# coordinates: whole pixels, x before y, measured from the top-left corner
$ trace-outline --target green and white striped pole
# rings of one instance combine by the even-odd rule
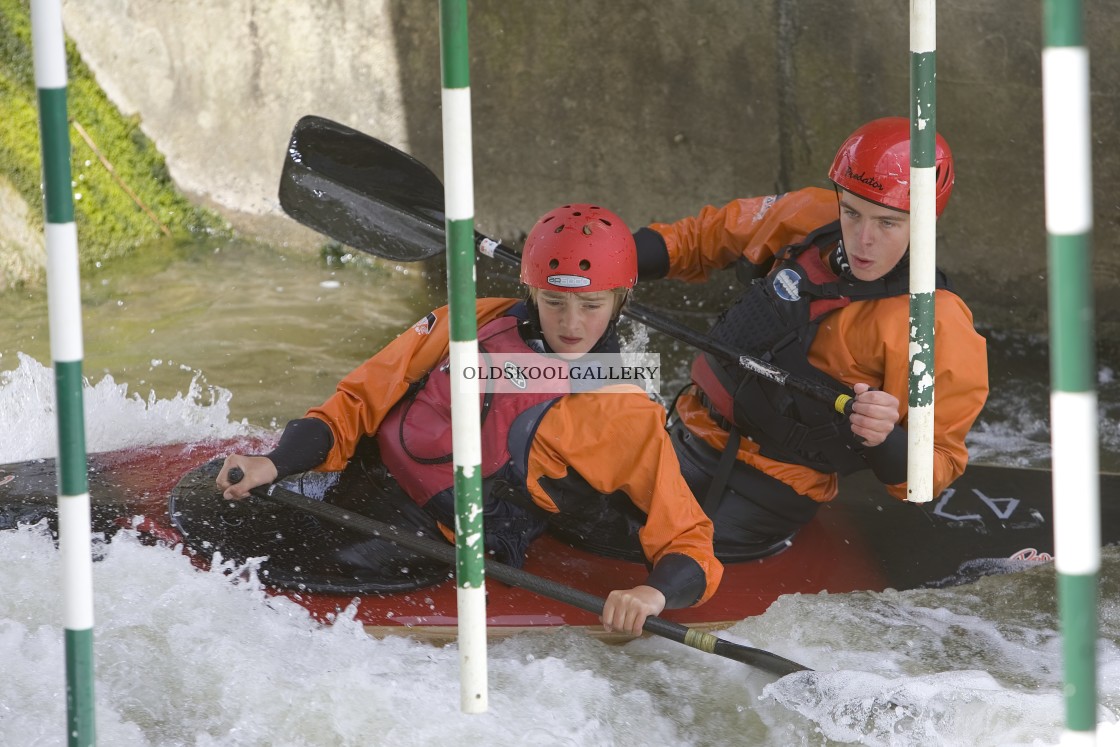
[[[1042,68],[1046,222],[1048,241],[1050,325],[1052,466],[1057,586],[1063,643],[1066,719],[1062,745],[1092,745],[1096,743],[1096,650],[1100,559],[1099,446],[1091,250],[1091,233],[1093,221],[1089,81],[1089,56],[1083,40],[1081,3],[1077,0],[1044,0]]]
[[[474,239],[473,169],[467,11],[466,0],[440,0],[445,205],[450,316],[450,358],[453,380],[458,382],[452,389],[453,458],[455,477],[458,640],[461,671],[461,709],[468,713],[486,712],[488,706],[487,657],[481,464],[480,419],[478,377],[464,377],[464,368],[478,365]]]
[[[38,91],[44,195],[50,344],[56,377],[56,405],[58,432],[59,545],[63,571],[65,646],[69,745],[92,745],[96,744],[93,684],[93,611],[90,506],[87,471],[82,389],[83,348],[77,234],[74,217],[67,104],[67,72],[60,0],[33,0],[31,6],[35,81]]]
[[[935,157],[936,123],[936,0],[910,0],[911,125],[910,145],[910,364],[907,426],[908,448],[907,501],[927,502],[933,499],[934,394],[934,317],[936,282],[936,180]]]

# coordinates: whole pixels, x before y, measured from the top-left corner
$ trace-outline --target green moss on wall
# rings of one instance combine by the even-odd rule
[[[125,118],[101,90],[89,69],[84,65],[70,40],[66,45],[69,81],[68,98],[76,219],[82,263],[87,266],[124,256],[167,231],[177,236],[200,232],[219,233],[226,231],[223,219],[190,203],[174,186],[162,156],[140,129],[138,117]],[[37,97],[34,78],[29,0],[0,0],[0,173],[4,173],[32,208],[32,213],[42,222],[41,165]],[[80,133],[85,132],[92,145]]]

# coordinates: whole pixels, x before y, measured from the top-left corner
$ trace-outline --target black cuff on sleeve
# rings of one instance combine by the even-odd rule
[[[665,596],[667,609],[684,608],[696,603],[702,596],[707,585],[704,571],[696,561],[687,555],[673,553],[665,556],[657,563],[647,578],[645,584],[661,591]]]
[[[863,450],[865,460],[875,475],[883,484],[894,485],[907,481],[907,459],[908,441],[906,429],[896,425],[894,429],[880,445]]]
[[[656,231],[644,226],[633,234],[637,249],[638,271],[638,280],[648,280],[665,278],[669,271],[669,257],[664,238]]]
[[[308,417],[288,422],[278,444],[267,456],[276,466],[279,479],[314,468],[325,461],[333,445],[333,433],[324,421],[313,417]]]

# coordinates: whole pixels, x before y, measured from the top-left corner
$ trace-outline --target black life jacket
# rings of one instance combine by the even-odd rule
[[[909,289],[909,271],[907,257],[882,278],[872,281],[860,281],[837,273],[824,253],[839,246],[842,237],[839,220],[815,231],[802,242],[780,250],[765,276],[750,278],[748,288],[716,321],[708,335],[728,346],[771,363],[794,375],[814,380],[839,391],[851,391],[848,386],[808,363],[808,352],[822,318],[854,302],[907,294]],[[848,419],[837,414],[832,406],[752,374],[735,362],[704,354],[694,360],[691,375],[718,424],[728,430],[733,427],[759,444],[762,455],[776,460],[804,465],[822,472],[848,474],[867,466],[860,453],[862,443],[852,434]],[[945,278],[938,272],[938,287],[946,287]],[[744,263],[744,270],[756,267]]]

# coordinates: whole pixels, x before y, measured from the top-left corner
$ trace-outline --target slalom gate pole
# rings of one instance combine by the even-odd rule
[[[1055,549],[1060,624],[1063,637],[1066,725],[1061,745],[1095,745],[1097,706],[1096,653],[1100,551],[1099,447],[1091,245],[1093,217],[1092,197],[1089,56],[1083,41],[1081,0],[1044,0],[1042,67],[1046,222],[1048,238],[1051,386],[1051,430]]]
[[[67,109],[67,74],[61,0],[32,0],[31,11],[35,81],[38,93],[44,199],[50,346],[55,370],[58,437],[58,491],[59,542],[62,571],[64,610],[68,745],[95,745],[95,726],[93,658],[93,610],[90,505],[87,470],[82,384],[83,347],[77,233],[74,217],[69,129]]]
[[[461,674],[461,710],[466,713],[481,713],[488,709],[485,567],[485,550],[483,538],[480,421],[478,376],[465,377],[465,367],[478,365],[474,236],[474,210],[472,141],[468,43],[468,17],[466,0],[439,0],[442,78],[442,118],[445,185],[445,214],[450,320],[450,359],[452,370],[452,410],[458,622],[458,640]]]
[[[910,362],[907,426],[908,444],[907,501],[927,502],[933,499],[934,387],[934,318],[936,283],[936,170],[935,166],[936,124],[936,0],[910,0],[910,82],[911,94],[910,117]]]

